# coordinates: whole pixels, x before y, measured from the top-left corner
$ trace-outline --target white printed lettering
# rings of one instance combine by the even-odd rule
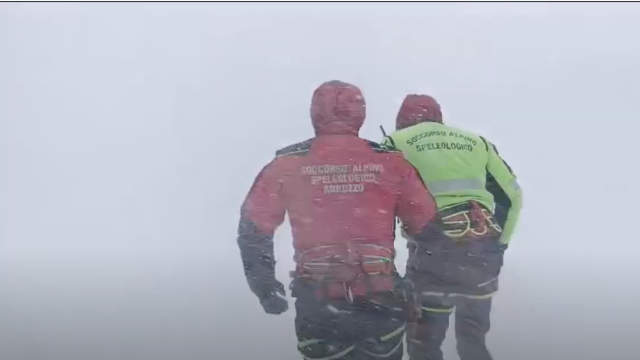
[[[360,193],[366,191],[365,184],[374,184],[378,182],[378,174],[384,172],[383,164],[368,163],[363,164],[343,165],[332,165],[326,164],[307,166],[303,166],[299,168],[299,173],[304,176],[309,176],[312,185],[322,185],[325,194],[335,194]]]

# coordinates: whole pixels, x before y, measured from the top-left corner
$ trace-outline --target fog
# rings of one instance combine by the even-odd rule
[[[0,3],[0,358],[4,360],[298,359],[291,309],[280,317],[265,315],[245,283],[235,239],[240,204],[258,171],[281,147],[313,136],[308,113],[311,91],[325,80],[338,79],[360,85],[368,102],[368,117],[360,136],[379,141],[379,124],[391,130],[401,99],[409,92],[429,92],[441,102],[446,123],[478,132],[493,141],[520,178],[525,197],[521,221],[507,253],[501,290],[495,302],[489,342],[496,359],[636,359],[640,296],[635,275],[640,273],[637,237],[633,225],[637,221],[638,135],[640,89],[639,4],[467,3],[448,4],[370,3],[247,4],[157,3]],[[279,279],[286,283],[293,267],[290,228],[283,224],[276,237]],[[397,239],[398,263],[403,268],[407,253],[402,238]],[[447,355],[456,358],[452,335],[446,342]]]

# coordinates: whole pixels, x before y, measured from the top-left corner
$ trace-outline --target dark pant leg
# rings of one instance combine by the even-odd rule
[[[453,304],[444,301],[441,297],[423,297],[420,304],[419,315],[416,319],[411,320],[407,333],[407,345],[409,356],[411,360],[443,360],[443,353],[441,348],[445,338],[449,325],[449,318],[454,308]]]
[[[316,301],[309,299],[296,299],[296,330],[299,343],[298,348],[303,357],[310,360],[372,360],[376,359],[401,360],[403,353],[403,341],[405,330],[404,320],[393,315],[397,312],[375,303],[363,302],[353,304],[345,301],[326,303]]]
[[[296,312],[295,325],[298,342],[298,349],[304,359],[313,360],[351,360],[355,359],[355,341],[343,332],[339,324],[344,323],[344,317],[349,315],[346,313],[340,313],[340,311],[349,311],[348,304],[340,303],[331,304],[323,303],[307,298],[300,298],[296,300]],[[333,308],[339,312],[332,311]]]
[[[402,360],[404,350],[405,320],[393,316],[394,311],[365,311],[359,315],[361,316],[361,322],[360,326],[363,328],[369,327],[371,332],[367,335],[371,337],[358,340],[355,352],[357,360]]]
[[[490,317],[492,302],[492,298],[482,299],[472,299],[464,298],[457,303],[455,325],[457,344],[457,350],[461,360],[492,360],[492,357],[486,345],[486,335],[490,329]]]

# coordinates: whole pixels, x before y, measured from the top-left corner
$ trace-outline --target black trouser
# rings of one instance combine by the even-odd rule
[[[490,328],[490,316],[492,301],[492,297],[482,298],[452,297],[422,296],[419,315],[409,327],[407,333],[407,342],[408,352],[411,360],[443,360],[443,355],[441,347],[446,335],[449,325],[450,314],[455,311],[455,329],[457,344],[457,351],[461,360],[492,360],[492,357],[486,346],[485,338]]]
[[[443,360],[441,348],[449,325],[449,317],[455,307],[457,347],[461,360],[492,360],[484,339],[490,327],[491,297],[498,289],[498,279],[503,263],[503,258],[506,245],[499,243],[501,230],[495,223],[493,216],[484,208],[485,213],[478,213],[482,208],[474,209],[474,204],[468,203],[442,211],[443,227],[447,235],[434,237],[425,242],[412,244],[407,274],[408,279],[414,284],[414,301],[412,323],[408,332],[408,346],[411,360]]]
[[[297,347],[305,359],[314,360],[330,360],[334,359],[361,360],[385,359],[390,360],[401,360],[403,355],[403,343],[405,326],[403,309],[396,309],[365,300],[356,300],[352,303],[346,300],[342,300],[327,302],[318,300],[311,296],[305,296],[296,298],[296,313],[295,326],[299,343]]]

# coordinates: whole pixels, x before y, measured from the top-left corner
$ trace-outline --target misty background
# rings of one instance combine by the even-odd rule
[[[475,131],[493,141],[520,178],[525,197],[521,221],[506,257],[501,291],[495,301],[489,344],[497,360],[504,359],[636,359],[640,296],[637,286],[640,270],[637,222],[640,101],[640,4],[632,3],[449,3],[260,3],[0,3],[0,360],[113,360],[298,359],[292,309],[278,317],[266,315],[245,283],[235,239],[240,204],[259,169],[270,160],[277,149],[313,136],[308,113],[312,90],[324,81],[338,79],[356,84],[365,92],[369,114],[360,136],[379,141],[379,124],[391,131],[400,102],[407,93],[426,92],[440,100],[446,123]],[[287,284],[293,267],[290,229],[285,223],[276,236],[279,279]],[[407,256],[403,238],[397,241],[401,269]],[[452,335],[447,341],[446,354],[456,359]]]

